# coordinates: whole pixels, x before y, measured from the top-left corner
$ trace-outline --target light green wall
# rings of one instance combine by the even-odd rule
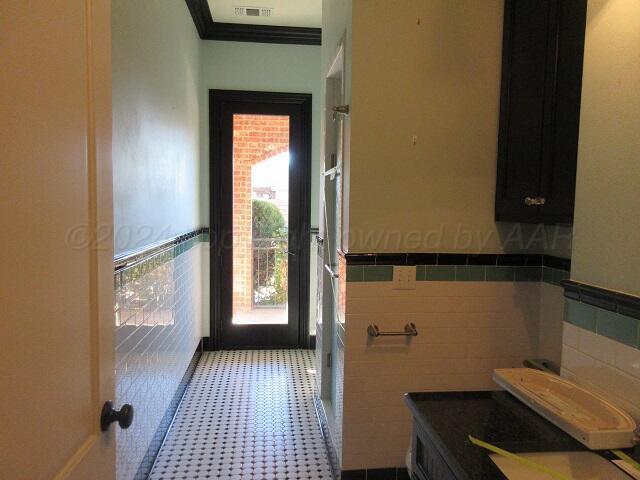
[[[202,41],[200,49],[200,94],[201,114],[200,119],[201,159],[201,223],[209,226],[209,105],[208,90],[213,89],[263,91],[312,94],[312,130],[311,227],[318,226],[319,146],[320,139],[321,91],[320,54],[320,46],[287,45],[240,42]],[[316,257],[312,247],[310,289],[310,322],[311,332],[315,333]],[[208,335],[209,329],[207,317],[203,335]],[[209,274],[205,266],[205,277]]]
[[[344,40],[346,49],[345,60],[345,96],[348,101],[351,97],[351,57],[352,47],[351,43],[352,27],[352,0],[323,0],[322,45],[322,69],[323,89],[324,87],[324,79],[336,54],[342,40]]]
[[[199,51],[200,43],[192,19],[184,2],[160,0],[112,0],[113,139],[114,212],[116,253],[143,246],[200,227],[199,156]]]
[[[640,295],[640,25],[640,3],[636,0],[589,0],[584,65],[574,233],[574,250],[572,262],[572,277],[577,280],[612,289]]]
[[[317,203],[319,178],[320,106],[321,81],[320,66],[320,46],[286,45],[239,42],[203,41],[200,49],[201,81],[200,99],[201,103],[201,155],[203,159],[201,175],[202,203],[201,213],[202,223],[209,226],[209,118],[208,89],[248,90],[297,93],[309,93],[313,95],[312,104],[312,195],[311,218],[312,226],[317,226]]]

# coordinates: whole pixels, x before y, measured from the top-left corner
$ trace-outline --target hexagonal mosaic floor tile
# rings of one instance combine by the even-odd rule
[[[251,350],[207,352],[202,356],[149,478],[153,480],[185,479],[266,480],[331,480],[332,476],[328,458],[313,404],[313,384],[314,360],[312,350]]]

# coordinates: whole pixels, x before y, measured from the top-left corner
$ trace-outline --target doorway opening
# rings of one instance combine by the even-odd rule
[[[289,176],[289,116],[236,114],[233,117],[233,298],[232,319],[233,325],[274,324],[288,324],[288,280]]]
[[[210,94],[211,110],[211,227],[211,274],[212,328],[214,348],[308,347],[310,180],[310,113],[311,95],[211,90]]]
[[[342,390],[344,374],[344,303],[346,283],[344,277],[340,280],[340,275],[345,275],[339,256],[348,244],[346,227],[348,223],[348,188],[349,166],[345,145],[348,145],[348,121],[345,113],[349,111],[346,102],[344,75],[345,70],[344,49],[344,42],[341,43],[325,78],[325,89],[323,154],[321,161],[324,179],[321,183],[321,210],[320,235],[323,239],[323,247],[319,252],[319,269],[320,285],[318,289],[318,322],[316,328],[317,341],[316,350],[316,382],[322,416],[326,418],[330,441],[342,438],[341,423],[343,394]],[[338,463],[341,464],[341,451],[337,448]]]

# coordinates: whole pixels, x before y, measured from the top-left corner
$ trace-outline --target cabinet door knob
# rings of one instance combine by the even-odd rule
[[[525,205],[530,206],[540,206],[545,204],[547,200],[543,197],[525,197],[524,201]]]
[[[102,410],[100,422],[102,431],[107,431],[111,423],[117,421],[121,428],[126,429],[130,426],[133,420],[134,412],[133,407],[128,404],[124,404],[119,411],[114,409],[112,401],[106,401]]]

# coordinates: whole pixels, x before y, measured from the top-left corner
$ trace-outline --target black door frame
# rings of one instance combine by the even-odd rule
[[[208,350],[220,350],[224,345],[221,337],[224,311],[223,298],[224,279],[231,276],[230,265],[223,262],[222,250],[229,234],[223,231],[223,224],[231,224],[222,208],[224,185],[224,151],[230,147],[225,144],[223,128],[223,114],[235,105],[253,103],[263,108],[272,106],[275,111],[284,106],[294,107],[300,119],[300,133],[297,139],[300,146],[300,200],[297,210],[300,226],[297,250],[297,258],[299,282],[298,323],[298,337],[296,345],[260,345],[259,338],[249,335],[250,344],[240,348],[282,347],[287,348],[309,348],[310,343],[309,330],[310,237],[311,171],[311,135],[312,129],[311,106],[312,94],[222,90],[209,90],[210,200],[210,336],[204,344]]]

